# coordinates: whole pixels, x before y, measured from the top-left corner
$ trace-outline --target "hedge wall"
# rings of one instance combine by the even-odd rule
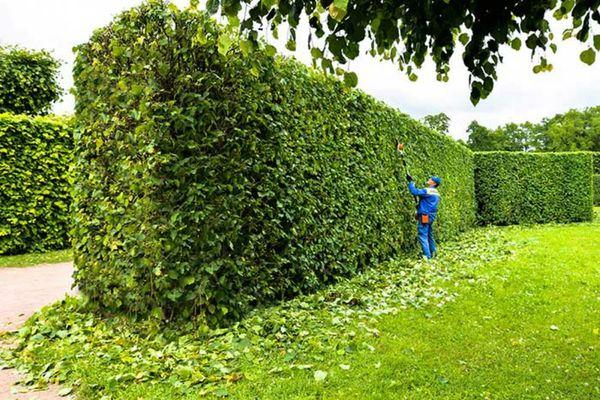
[[[415,245],[414,209],[394,147],[397,139],[407,142],[412,173],[422,181],[431,172],[444,177],[442,206],[438,223],[439,236],[446,239],[474,223],[472,153],[464,147],[358,91],[349,91],[338,83],[289,60],[274,59],[258,49],[248,58],[202,13],[194,10],[182,11],[153,2],[123,13],[109,26],[96,32],[89,43],[77,49],[75,80],[79,127],[76,139],[75,238],[76,280],[81,290],[103,307],[141,313],[163,313],[164,317],[200,315],[215,323],[236,317],[252,306],[310,291],[341,276],[350,275]]]
[[[540,153],[506,152],[475,152],[475,194],[478,210],[478,221],[483,224],[506,225],[510,224],[587,221],[592,219],[592,153]]]
[[[68,171],[73,149],[72,132],[67,120],[57,118],[17,116],[10,114],[0,114],[0,254],[15,254],[27,252],[38,252],[65,248],[70,245],[68,237],[69,222],[70,186],[68,179]]]
[[[31,115],[46,114],[50,109],[53,103],[60,98],[61,92],[58,82],[58,71],[60,63],[45,51],[34,51],[11,47],[6,48],[0,47],[0,113],[10,112],[17,114],[27,114]]]
[[[593,152],[593,164],[594,178],[593,176],[594,183],[593,187],[594,193],[594,206],[600,206],[600,152]]]
[[[594,184],[594,205],[596,206],[600,206],[600,174],[594,174],[593,178]]]

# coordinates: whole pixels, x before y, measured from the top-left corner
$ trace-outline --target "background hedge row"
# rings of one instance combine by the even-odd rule
[[[52,117],[29,117],[21,115],[0,114],[0,254],[15,254],[27,252],[38,252],[65,248],[70,245],[68,237],[69,224],[70,184],[68,180],[68,172],[73,150],[72,139],[72,130],[67,120]]]
[[[592,153],[534,153],[512,152],[475,152],[475,195],[478,207],[478,219],[480,223],[501,225],[531,223],[562,222],[574,222],[591,220],[593,215],[592,200]]]
[[[47,52],[28,50],[12,47],[0,47],[0,113],[9,113],[36,115],[48,113],[53,103],[60,98],[61,92],[58,82],[58,71],[60,63]]]
[[[407,143],[411,173],[423,182],[430,172],[444,177],[442,208],[437,224],[440,238],[447,238],[473,225],[474,215],[472,154],[469,150],[362,93],[345,89],[342,85],[289,60],[276,60],[259,50],[247,57],[202,12],[182,11],[153,2],[120,14],[111,25],[96,32],[89,43],[78,48],[75,75],[79,127],[76,139],[75,238],[76,280],[81,290],[104,307],[140,313],[151,312],[172,316],[206,315],[213,323],[237,317],[250,307],[305,292],[373,265],[415,245],[414,208],[395,149],[396,139]]]

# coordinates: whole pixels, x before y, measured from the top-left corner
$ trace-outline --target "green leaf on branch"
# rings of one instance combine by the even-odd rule
[[[522,45],[522,42],[520,38],[516,38],[511,41],[511,47],[515,50],[519,51]]]
[[[277,5],[278,4],[278,0],[261,0],[262,5],[267,9],[271,9],[272,7]]]
[[[288,40],[285,46],[287,50],[294,51],[296,50],[296,42],[293,40]]]
[[[265,52],[269,57],[273,57],[276,55],[277,51],[275,47],[276,46],[270,45],[266,45],[265,48]]]
[[[242,53],[242,54],[246,55],[246,56],[253,52],[254,47],[254,43],[250,40],[241,40],[239,46]]]
[[[600,35],[594,35],[593,37],[593,41],[594,47],[596,50],[600,51]]]
[[[596,57],[596,53],[594,49],[593,48],[589,48],[581,53],[580,56],[580,60],[586,64],[588,65],[592,65],[595,61]]]
[[[353,87],[357,86],[358,82],[358,78],[356,73],[352,72],[346,72],[344,75],[344,84],[348,87]]]
[[[333,19],[337,21],[341,21],[344,17],[346,15],[347,11],[348,0],[334,0],[330,5],[328,9],[330,15]]]
[[[223,34],[219,36],[218,43],[218,52],[222,55],[228,54],[227,53],[231,47],[232,41],[230,36],[226,34]]]
[[[323,57],[323,52],[319,49],[315,47],[314,47],[312,48],[311,48],[310,52],[313,59],[318,59]]]

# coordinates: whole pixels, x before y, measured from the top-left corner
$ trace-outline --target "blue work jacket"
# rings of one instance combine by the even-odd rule
[[[418,214],[425,214],[429,215],[432,222],[436,217],[440,200],[440,195],[437,189],[431,187],[420,189],[415,186],[414,182],[410,181],[408,185],[409,190],[412,195],[418,196],[419,200],[417,210]]]

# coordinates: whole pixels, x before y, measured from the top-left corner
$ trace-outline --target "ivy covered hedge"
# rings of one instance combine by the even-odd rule
[[[423,181],[432,172],[444,178],[442,207],[437,225],[440,238],[448,238],[474,224],[472,152],[451,139],[430,130],[401,113],[357,91],[348,91],[343,85],[290,60],[274,59],[269,48],[245,56],[249,43],[238,45],[203,13],[152,2],[119,15],[109,27],[96,31],[89,43],[78,47],[75,69],[77,128],[75,169],[74,226],[76,280],[81,290],[106,309],[155,314],[166,317],[199,315],[214,323],[238,317],[250,307],[306,292],[344,276],[348,276],[415,246],[414,208],[395,149],[396,139],[406,143],[413,175]]]
[[[512,224],[558,222],[574,222],[591,220],[593,215],[592,202],[592,153],[579,152],[569,153],[542,153],[508,152],[499,151],[475,153],[475,194],[478,210],[478,221],[483,224],[507,225]]]
[[[60,98],[61,92],[58,82],[58,71],[60,63],[46,51],[35,51],[12,47],[0,47],[0,113],[9,113],[35,115],[48,113],[53,103]]]
[[[39,252],[66,248],[71,244],[68,237],[69,223],[69,210],[71,191],[71,185],[68,180],[68,172],[73,150],[72,130],[67,120],[55,117],[30,117],[22,115],[0,114],[0,254],[16,254],[28,252]]]

